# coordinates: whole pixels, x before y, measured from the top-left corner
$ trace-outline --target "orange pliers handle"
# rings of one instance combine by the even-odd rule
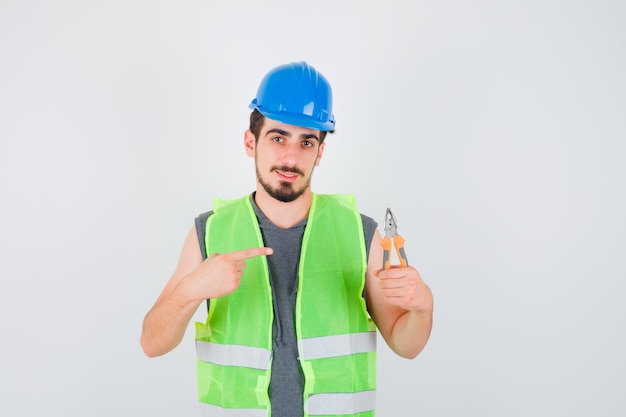
[[[390,209],[388,208],[386,213],[385,222],[385,236],[381,243],[383,250],[383,270],[390,269],[392,243],[395,247],[396,253],[401,267],[409,266],[404,248],[405,239],[401,236],[397,234],[397,222]]]

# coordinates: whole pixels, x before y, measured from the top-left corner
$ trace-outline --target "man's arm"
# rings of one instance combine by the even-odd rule
[[[405,358],[413,359],[422,351],[428,340],[432,326],[433,298],[430,289],[423,281],[417,270],[412,267],[394,267],[388,270],[381,270],[383,259],[383,251],[381,245],[382,237],[377,229],[371,242],[366,279],[366,299],[369,312],[386,342],[395,353]]]
[[[188,324],[202,300],[194,297],[183,283],[183,278],[197,269],[202,262],[202,258],[196,236],[196,229],[194,225],[188,234],[184,243],[176,269],[152,308],[146,315],[143,322],[143,327],[140,342],[145,354],[150,357],[154,357],[167,353],[176,347],[182,339]]]
[[[245,265],[245,259],[255,256],[272,254],[271,248],[254,248],[222,254],[214,254],[203,261],[196,235],[196,229],[194,225],[187,236],[175,271],[152,308],[145,316],[140,342],[145,354],[150,357],[158,356],[169,352],[179,344],[192,317],[200,304],[206,299],[222,297],[234,291],[238,288]]]

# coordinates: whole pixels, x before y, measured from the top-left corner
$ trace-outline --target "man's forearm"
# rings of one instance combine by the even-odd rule
[[[413,359],[422,351],[428,340],[431,332],[432,324],[432,310],[423,310],[419,311],[407,311],[398,318],[393,328],[389,344],[393,351],[400,356],[409,359]]]
[[[155,304],[153,308],[148,312],[144,319],[141,340],[141,345],[145,354],[150,357],[154,357],[167,353],[176,347],[182,339],[189,322],[197,309],[201,301],[187,297],[183,286],[178,285],[170,294]]]

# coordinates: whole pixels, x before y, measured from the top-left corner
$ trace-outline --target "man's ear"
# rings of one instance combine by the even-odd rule
[[[246,154],[250,157],[254,157],[255,155],[255,150],[256,140],[254,135],[251,130],[250,131],[249,129],[245,131],[244,136],[244,145],[246,152]]]
[[[322,142],[319,147],[317,156],[315,164],[315,166],[319,166],[323,153],[326,143],[327,142]]]

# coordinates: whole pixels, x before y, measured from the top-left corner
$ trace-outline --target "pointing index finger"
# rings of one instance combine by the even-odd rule
[[[230,253],[230,257],[235,260],[243,260],[259,256],[270,255],[274,252],[271,248],[267,247],[262,247],[260,248],[251,248],[233,252]]]

